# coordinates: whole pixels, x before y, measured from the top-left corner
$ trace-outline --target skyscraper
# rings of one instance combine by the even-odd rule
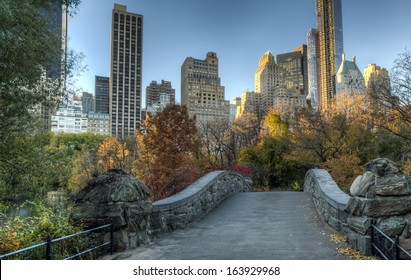
[[[218,59],[216,53],[212,52],[208,52],[205,60],[201,60],[190,57],[186,58],[181,69],[181,99],[182,105],[186,105],[188,109],[190,117],[196,116],[197,121],[197,125],[200,129],[206,122],[217,120],[224,120],[229,121],[230,111],[230,104],[228,100],[225,100],[225,90],[224,86],[221,86],[221,81],[218,72]]]
[[[129,135],[134,135],[140,124],[141,100],[142,90],[141,86],[142,82],[142,50],[143,28],[143,16],[141,15],[127,12],[127,7],[122,5],[115,4],[112,13],[111,50],[110,73],[109,112],[111,119],[111,135],[123,138]]]
[[[261,111],[264,116],[272,106],[276,105],[275,97],[282,90],[280,89],[285,89],[284,80],[285,74],[285,70],[275,63],[275,59],[271,52],[266,52],[260,59],[258,68],[255,74],[255,86],[256,98],[260,103]]]
[[[307,97],[308,93],[308,81],[307,50],[307,45],[301,45],[291,52],[277,55],[277,64],[285,70],[285,78],[288,88],[297,88],[302,90]]]
[[[59,95],[56,100],[48,98],[42,102],[37,106],[36,110],[42,120],[44,130],[48,131],[52,128],[51,124],[52,118],[52,114],[56,114],[60,101],[65,89],[66,79],[67,42],[68,11],[65,5],[58,1],[57,2],[49,6],[49,8],[41,10],[40,13],[48,20],[48,28],[61,42],[61,56],[57,56],[53,57],[49,68],[45,69],[44,76],[40,79],[50,78],[59,80]]]
[[[314,110],[318,110],[318,91],[317,78],[318,80],[317,73],[317,42],[318,34],[316,29],[312,28],[308,31],[307,40],[307,56],[308,78],[308,92],[307,99],[311,106]]]
[[[109,77],[95,76],[95,111],[99,113],[109,114]]]
[[[260,120],[272,107],[286,107],[292,109],[306,106],[306,96],[304,92],[304,71],[307,71],[305,66],[306,64],[306,49],[303,45],[301,48],[297,48],[294,52],[277,56],[281,62],[277,64],[271,52],[266,52],[260,60],[258,69],[255,74],[255,107],[254,111]]]
[[[316,0],[317,26],[318,33],[317,50],[318,91],[319,99],[319,105],[320,109],[326,109],[334,97],[335,95],[335,79],[337,71],[341,63],[342,54],[344,53],[343,40],[342,9],[341,0]]]

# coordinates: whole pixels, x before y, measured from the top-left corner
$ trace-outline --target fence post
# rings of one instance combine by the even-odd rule
[[[399,260],[400,259],[399,244],[399,239],[398,234],[395,238],[395,260]]]
[[[113,224],[111,224],[110,227],[110,253],[112,256],[113,252],[113,233],[114,229],[113,228]]]
[[[371,252],[373,256],[375,256],[374,241],[374,225],[375,223],[373,219],[371,222],[370,230],[371,242]]]
[[[46,245],[46,260],[51,260],[51,238],[50,234],[48,234],[46,240],[47,244]]]

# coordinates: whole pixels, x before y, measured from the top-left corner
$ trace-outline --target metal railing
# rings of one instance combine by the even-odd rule
[[[109,224],[90,229],[52,240],[49,234],[45,242],[41,243],[6,254],[0,256],[0,260],[60,260],[83,259],[95,259],[104,254],[109,253],[113,253],[113,224]]]
[[[397,236],[394,240],[388,236],[373,224],[371,224],[371,244],[374,255],[378,255],[382,258],[386,260],[411,260],[411,253],[407,251],[399,245],[399,239]]]

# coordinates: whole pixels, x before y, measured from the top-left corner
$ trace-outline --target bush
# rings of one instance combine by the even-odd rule
[[[73,226],[70,219],[68,210],[60,207],[48,207],[41,201],[37,199],[33,202],[28,200],[19,207],[29,207],[31,215],[25,219],[18,216],[12,217],[7,217],[6,213],[10,207],[2,204],[0,207],[1,214],[0,221],[2,225],[0,229],[0,253],[1,255],[39,243],[44,242],[48,235],[53,239],[54,239],[80,231],[81,228]]]

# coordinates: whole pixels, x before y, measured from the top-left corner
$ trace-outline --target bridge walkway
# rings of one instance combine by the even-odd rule
[[[126,259],[183,260],[187,259],[198,260],[206,259],[215,260],[233,260],[237,259],[254,260],[263,259],[312,260],[348,259],[348,257],[338,254],[335,249],[338,245],[330,240],[329,234],[336,233],[321,220],[308,194],[299,192],[252,192],[237,194],[224,201],[221,205],[203,219],[190,225],[185,230],[177,230],[154,240],[150,244],[106,257],[106,259]]]

